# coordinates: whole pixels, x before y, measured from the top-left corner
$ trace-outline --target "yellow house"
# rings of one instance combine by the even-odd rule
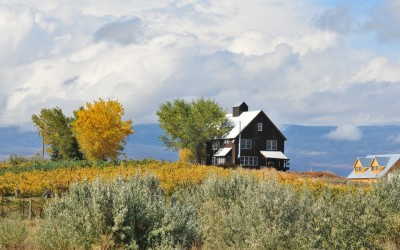
[[[400,169],[400,154],[387,154],[383,155],[371,155],[364,157],[358,157],[355,162],[353,166],[353,170],[347,178],[352,180],[359,181],[373,181],[378,179],[382,177],[396,169]]]

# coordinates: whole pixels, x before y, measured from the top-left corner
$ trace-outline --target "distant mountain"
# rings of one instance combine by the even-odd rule
[[[336,129],[336,127],[326,126],[312,126],[286,125],[282,131],[287,139],[285,146],[285,153],[290,159],[290,165],[291,171],[329,171],[342,176],[347,176],[350,172],[355,161],[356,157],[372,154],[377,154],[400,153],[400,126],[370,126],[360,127],[362,134],[361,140],[355,141],[340,141],[329,139],[326,135]],[[158,124],[142,124],[134,126],[135,133],[128,138],[124,151],[129,158],[140,159],[151,157],[155,159],[172,160],[177,160],[178,156],[176,152],[166,150],[159,139],[163,132]],[[28,156],[41,152],[41,139],[36,132],[25,132],[15,128],[0,128],[0,158],[4,159],[8,157],[10,153]]]
[[[42,145],[41,138],[36,132],[26,131],[21,130],[15,127],[0,127],[0,159],[8,158],[10,154],[15,154],[27,156],[31,156],[37,153],[42,152]]]
[[[128,158],[141,159],[151,157],[155,159],[173,161],[178,159],[177,152],[170,151],[165,149],[158,137],[164,133],[158,124],[145,124],[143,125],[134,125],[134,134],[128,137],[124,152],[127,154]],[[41,137],[36,132],[30,131],[21,131],[20,129],[13,127],[9,127],[7,128],[0,128],[0,159],[4,159],[8,158],[10,154],[14,154],[27,156],[31,156],[42,152],[42,144]]]

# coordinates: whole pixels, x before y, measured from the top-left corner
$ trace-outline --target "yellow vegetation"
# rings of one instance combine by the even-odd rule
[[[253,174],[261,179],[274,178],[283,183],[293,186],[298,190],[306,188],[317,192],[327,188],[339,192],[350,192],[358,187],[350,184],[343,180],[337,183],[327,181],[323,179],[304,176],[296,173],[286,173],[270,170],[247,170],[243,169],[231,170],[213,166],[193,165],[181,162],[152,162],[144,164],[122,164],[118,166],[100,167],[84,167],[80,168],[74,167],[58,169],[47,171],[38,170],[33,172],[5,173],[0,176],[0,195],[13,195],[17,186],[20,191],[20,194],[25,197],[41,196],[47,190],[54,192],[63,192],[68,189],[71,183],[78,182],[84,180],[93,180],[97,178],[108,180],[114,179],[118,176],[129,177],[139,173],[145,174],[148,173],[152,174],[159,178],[162,186],[167,193],[182,185],[201,183],[208,175],[217,175],[223,177],[227,177],[232,171],[243,174]]]
[[[192,153],[190,149],[186,148],[181,148],[183,149],[180,149],[178,153],[179,153],[179,158],[181,162],[190,163],[190,162],[194,162],[194,158]]]
[[[94,104],[86,103],[86,109],[82,108],[76,112],[77,119],[72,123],[79,145],[84,152],[86,157],[91,160],[96,159],[104,160],[117,158],[123,145],[125,144],[125,138],[129,135],[133,133],[132,124],[132,120],[122,121],[122,117],[124,114],[124,110],[121,104],[117,101],[108,100],[107,102],[101,99],[97,103],[95,100]]]

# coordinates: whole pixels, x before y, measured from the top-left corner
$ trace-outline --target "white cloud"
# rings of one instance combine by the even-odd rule
[[[338,126],[336,129],[328,133],[328,134],[324,136],[329,139],[340,141],[358,141],[362,139],[363,135],[362,131],[356,126],[351,124],[346,124],[344,125]]]
[[[267,53],[273,52],[278,45],[285,44],[291,47],[295,53],[302,55],[311,52],[318,51],[322,51],[328,48],[336,45],[336,41],[337,39],[335,33],[331,32],[321,32],[309,33],[301,36],[297,35],[291,36],[286,36],[270,37],[261,32],[254,31],[250,31],[242,34],[236,38],[228,48],[231,51],[237,53],[242,53],[247,56],[253,56],[251,55],[261,56]]]
[[[127,115],[138,123],[157,121],[154,113],[161,102],[174,98],[213,98],[228,110],[239,100],[247,101],[251,109],[262,109],[270,114],[276,114],[281,124],[290,123],[321,125],[334,125],[343,120],[357,124],[391,124],[400,122],[400,118],[393,115],[400,104],[397,94],[400,90],[399,60],[395,55],[391,57],[383,55],[379,52],[352,47],[348,39],[352,34],[352,29],[346,30],[342,22],[335,27],[335,21],[326,17],[349,17],[349,10],[337,7],[330,12],[312,2],[303,0],[259,1],[224,0],[218,1],[194,0],[186,1],[121,1],[101,0],[97,1],[79,0],[69,2],[36,0],[28,3],[22,0],[14,0],[12,4],[4,4],[0,8],[0,123],[15,124],[29,122],[33,109],[58,106],[68,113],[85,103],[100,98],[112,98],[120,100],[126,108]],[[17,119],[9,119],[16,110],[27,110]],[[355,15],[348,22],[358,21]],[[392,103],[373,101],[383,99]]]
[[[276,47],[274,52],[264,54],[264,55],[260,56],[248,57],[245,61],[243,66],[245,70],[251,72],[265,70],[275,70],[286,65],[296,58],[292,51],[292,47],[282,44]]]
[[[99,29],[95,34],[95,40],[101,40],[110,41],[118,43],[125,45],[135,42],[137,42],[138,38],[142,37],[144,30],[144,28],[139,18],[131,18],[128,20],[123,20],[115,22],[108,23]]]
[[[314,151],[301,151],[300,154],[306,156],[311,157],[322,156],[327,154],[326,152]]]
[[[379,82],[383,81],[392,82],[400,82],[400,61],[392,62],[386,57],[378,57],[371,60],[363,67],[359,71],[354,77],[351,81],[354,82],[362,82],[360,83],[371,81],[375,81]]]

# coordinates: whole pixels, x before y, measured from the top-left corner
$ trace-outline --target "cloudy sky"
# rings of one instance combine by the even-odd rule
[[[395,0],[353,0],[246,0],[151,0],[0,0],[0,126],[19,126],[31,127],[30,116],[44,108],[61,107],[67,115],[83,104],[99,99],[117,99],[124,105],[127,117],[132,119],[135,124],[157,122],[155,113],[160,103],[176,98],[193,99],[201,97],[214,99],[230,112],[232,104],[245,100],[251,110],[262,109],[278,124],[329,125],[340,126],[327,137],[337,140],[347,133],[352,141],[362,137],[356,127],[363,125],[400,125],[400,2]]]

